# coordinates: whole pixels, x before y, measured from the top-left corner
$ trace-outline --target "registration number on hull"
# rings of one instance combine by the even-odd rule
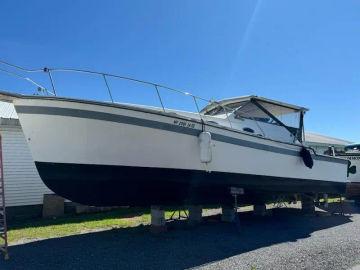
[[[347,157],[348,160],[360,160],[360,156],[350,156],[352,157]]]
[[[174,120],[174,125],[177,125],[183,127],[191,128],[195,128],[195,123],[185,121],[179,120]]]

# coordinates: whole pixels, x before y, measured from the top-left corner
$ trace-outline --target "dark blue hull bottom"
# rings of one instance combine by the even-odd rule
[[[72,201],[87,205],[100,206],[139,206],[162,205],[199,204],[223,204],[232,203],[233,200],[228,190],[232,186],[244,188],[245,194],[240,196],[240,203],[252,204],[268,202],[274,200],[279,195],[309,193],[345,194],[346,183],[300,179],[290,179],[267,176],[214,172],[208,173],[203,171],[139,167],[95,165],[53,163],[35,162],[40,175],[45,184],[55,193]]]

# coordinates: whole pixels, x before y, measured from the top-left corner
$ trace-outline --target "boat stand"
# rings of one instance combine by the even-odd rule
[[[331,212],[332,215],[338,214],[342,216],[345,216],[344,205],[345,200],[344,199],[341,195],[337,195],[339,196],[339,202],[336,206]]]
[[[274,202],[273,203],[273,208],[287,208],[289,206],[287,202],[286,203],[286,199],[285,196],[278,196]]]
[[[188,219],[189,217],[188,213],[183,209],[178,209],[180,210],[175,210],[171,215],[169,219],[166,220],[168,221],[177,220],[181,220]]]
[[[315,214],[315,197],[311,194],[307,194],[303,193],[302,195],[301,193],[301,212],[306,215],[309,216],[314,216]]]
[[[165,221],[174,221],[187,220],[188,225],[192,226],[200,224],[202,221],[202,206],[200,205],[188,205],[188,210],[180,209],[176,210],[171,214],[170,218]]]
[[[233,208],[234,210],[234,218],[233,220],[238,230],[240,231],[241,227],[240,221],[238,213],[238,196],[244,194],[244,189],[242,188],[231,187],[230,190],[230,194],[233,196],[234,200]]]
[[[9,259],[8,246],[7,230],[6,217],[5,196],[4,181],[3,166],[2,145],[1,134],[0,137],[0,179],[0,230],[0,249],[3,253],[4,255],[4,259],[7,260]]]

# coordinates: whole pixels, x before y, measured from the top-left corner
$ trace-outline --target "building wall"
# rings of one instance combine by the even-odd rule
[[[326,151],[328,150],[329,146],[330,146],[334,147],[337,152],[339,152],[344,151],[344,147],[347,145],[351,144],[351,142],[346,140],[332,137],[312,132],[305,132],[305,144],[313,148],[314,148],[317,153],[322,154]]]
[[[4,173],[6,207],[21,206],[42,204],[43,200],[43,194],[53,193],[44,185],[38,173],[32,158],[31,154],[20,125],[0,125],[0,131],[2,138]]]

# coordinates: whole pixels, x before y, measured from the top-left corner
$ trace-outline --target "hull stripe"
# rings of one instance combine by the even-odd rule
[[[157,129],[194,136],[198,136],[202,130],[189,128],[162,122],[151,120],[103,112],[67,108],[38,106],[15,106],[17,113],[24,114],[34,114],[53,115],[60,116],[81,118],[99,120],[119,123],[139,126]],[[268,145],[249,141],[223,135],[216,133],[212,133],[213,140],[240,146],[287,155],[296,156],[300,156],[298,151]],[[349,161],[341,159],[318,155],[313,155],[313,159],[337,163],[345,164]]]

